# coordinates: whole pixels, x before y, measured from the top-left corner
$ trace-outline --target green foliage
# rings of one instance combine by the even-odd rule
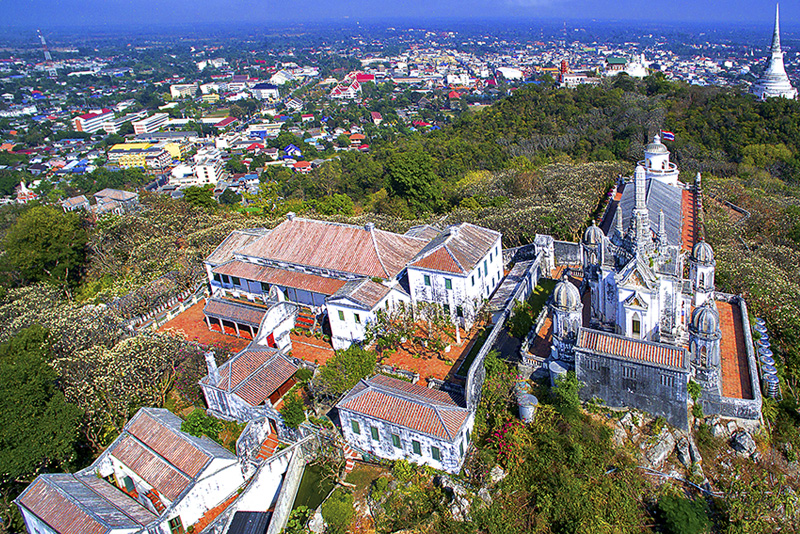
[[[514,306],[512,315],[509,321],[509,329],[512,335],[519,339],[524,339],[534,326],[534,319],[531,315],[530,310],[530,305],[526,302],[516,302]]]
[[[308,531],[305,527],[313,511],[305,506],[299,506],[292,510],[287,521],[286,527],[282,530],[282,534],[303,534]]]
[[[319,213],[323,215],[332,215],[337,214],[348,215],[352,215],[354,211],[354,203],[346,194],[333,194],[322,199],[314,203],[314,209]]]
[[[191,435],[199,437],[204,435],[214,440],[218,440],[219,433],[223,430],[223,422],[206,414],[205,410],[199,409],[194,409],[181,424],[181,431],[185,432]]]
[[[696,534],[707,532],[710,526],[710,521],[707,514],[705,503],[701,500],[693,501],[675,494],[668,494],[661,497],[658,501],[658,514],[665,532],[669,534]]]
[[[308,383],[313,376],[314,372],[310,369],[304,367],[299,369],[294,376],[300,383]]]
[[[387,172],[391,189],[394,194],[406,200],[414,213],[418,215],[427,211],[439,211],[441,207],[441,180],[433,171],[433,162],[430,155],[420,151],[415,152],[397,153],[391,156],[387,163]]]
[[[285,424],[291,428],[297,429],[306,419],[305,408],[302,400],[295,391],[290,391],[284,398],[284,403],[280,411],[280,412]]]
[[[407,460],[401,459],[395,462],[392,468],[392,474],[394,477],[402,482],[407,482],[411,481],[415,474],[415,466],[410,463]]]
[[[484,365],[487,376],[492,377],[508,372],[508,367],[506,363],[499,358],[499,352],[493,350],[488,353],[484,359]]]
[[[355,516],[354,501],[353,495],[344,491],[338,487],[323,504],[321,508],[321,513],[327,525],[326,533],[335,534],[344,534],[349,532],[349,528]]]
[[[693,402],[696,403],[699,399],[702,392],[702,386],[693,380],[690,380],[687,386],[687,390]]]
[[[0,450],[0,487],[46,470],[67,468],[75,458],[79,422],[81,415],[79,408],[67,402],[63,393],[56,388],[56,373],[48,364],[52,356],[49,350],[50,339],[47,330],[39,326],[33,326],[19,332],[14,338],[0,345]]]
[[[57,285],[75,285],[80,278],[81,270],[85,260],[85,248],[87,241],[87,234],[78,215],[64,212],[52,206],[36,206],[22,213],[6,235],[3,243],[9,261],[27,282],[45,281]]]
[[[574,371],[568,371],[567,374],[556,379],[556,386],[552,391],[555,406],[565,418],[575,420],[580,414],[580,409],[581,405],[579,396],[579,392],[582,386],[578,380]]]
[[[213,185],[209,185],[204,187],[194,186],[189,186],[183,190],[184,195],[183,200],[191,205],[206,208],[214,208],[217,204],[213,196]]]
[[[219,203],[226,205],[231,205],[240,203],[242,199],[242,195],[236,192],[229,188],[226,188],[219,197]]]
[[[375,353],[363,349],[356,344],[347,349],[336,353],[325,365],[318,369],[317,377],[312,381],[312,390],[314,395],[320,399],[332,401],[338,399],[344,392],[348,391],[357,384],[359,380],[373,374],[377,362]]]

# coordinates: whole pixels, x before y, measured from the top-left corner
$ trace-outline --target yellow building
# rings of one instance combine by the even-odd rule
[[[202,97],[203,102],[210,103],[214,103],[219,102],[220,98],[218,94],[214,93],[210,93],[208,94],[204,94]]]

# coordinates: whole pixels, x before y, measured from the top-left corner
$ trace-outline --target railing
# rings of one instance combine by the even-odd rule
[[[147,313],[132,319],[128,322],[128,327],[133,330],[140,331],[146,328],[150,328],[156,330],[175,317],[201,300],[208,295],[208,288],[204,282],[200,282],[194,289],[188,289],[170,300]]]

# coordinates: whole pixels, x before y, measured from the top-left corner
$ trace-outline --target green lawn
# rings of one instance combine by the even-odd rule
[[[557,281],[552,279],[541,278],[528,300],[530,307],[531,315],[534,320],[536,319],[544,306],[548,298],[553,291]]]
[[[492,326],[486,326],[483,330],[477,337],[469,353],[455,374],[459,376],[466,376],[475,358],[485,342],[492,329]]]

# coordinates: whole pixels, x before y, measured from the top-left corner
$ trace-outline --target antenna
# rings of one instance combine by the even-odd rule
[[[37,34],[41,42],[43,49],[45,60],[45,66],[49,76],[52,77],[57,77],[57,72],[51,54],[49,50],[45,39],[40,30],[37,30]]]

